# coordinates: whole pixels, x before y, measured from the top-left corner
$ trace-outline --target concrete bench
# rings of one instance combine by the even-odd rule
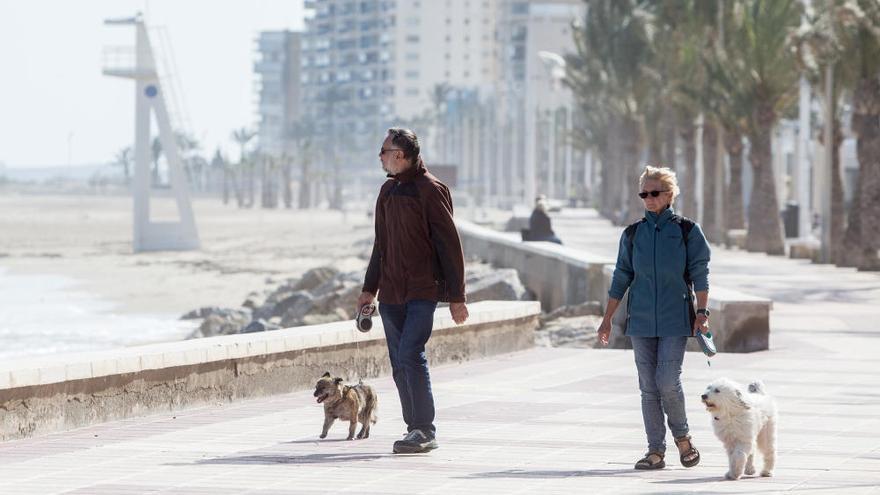
[[[710,328],[718,352],[727,352],[738,353],[768,350],[770,330],[769,321],[769,313],[772,308],[771,300],[712,285],[709,292]],[[614,315],[612,322],[612,333],[610,346],[617,348],[630,348],[629,340],[625,338],[627,293],[621,301],[620,309]],[[604,278],[607,290],[610,286],[615,265],[607,265],[604,271]],[[688,344],[687,351],[700,351],[699,345],[692,339]]]
[[[179,409],[187,407],[281,393],[311,388],[325,370],[349,379],[368,378],[391,373],[381,319],[376,319],[375,327],[368,333],[358,332],[351,321],[263,332],[157,344],[95,352],[10,360],[0,364],[0,441],[63,430],[111,420]],[[428,352],[432,364],[466,360],[532,348],[540,310],[538,302],[487,301],[469,305],[470,317],[466,325],[455,325],[446,309],[438,309]]]
[[[817,239],[787,239],[785,243],[788,250],[789,257],[793,259],[807,259],[817,263],[821,261],[822,250],[821,249],[821,242]]]
[[[727,231],[727,235],[725,241],[725,246],[729,248],[733,248],[735,247],[744,250],[746,249],[747,230],[743,229],[733,229]]]

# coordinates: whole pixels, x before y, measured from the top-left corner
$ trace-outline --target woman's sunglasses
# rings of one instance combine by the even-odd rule
[[[649,192],[645,191],[638,193],[638,196],[643,199],[646,199],[649,195],[652,197],[658,197],[661,193],[668,192],[665,190],[660,190],[662,191],[654,190]]]

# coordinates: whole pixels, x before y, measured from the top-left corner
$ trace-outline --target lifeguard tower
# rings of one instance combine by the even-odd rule
[[[177,143],[169,114],[169,102],[164,85],[160,83],[159,73],[147,29],[141,13],[134,17],[123,19],[107,19],[104,24],[118,26],[133,26],[135,30],[135,47],[105,47],[103,74],[135,80],[135,139],[134,143],[135,165],[133,188],[134,207],[133,228],[133,248],[134,252],[165,250],[192,250],[201,247],[195,222],[186,178],[181,162]],[[155,115],[159,137],[168,166],[169,189],[176,202],[179,221],[152,221],[150,213],[151,181],[150,161],[151,153],[151,114]]]

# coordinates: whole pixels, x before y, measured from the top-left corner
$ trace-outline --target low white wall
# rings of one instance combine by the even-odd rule
[[[381,319],[376,317],[373,330],[365,334],[357,331],[352,321],[285,329],[267,332],[216,337],[101,351],[12,360],[0,363],[0,441],[77,427],[104,421],[205,404],[310,388],[325,370],[351,378],[370,378],[391,372]],[[469,305],[470,317],[465,325],[455,325],[445,308],[438,309],[428,351],[431,364],[471,359],[529,348],[533,345],[540,309],[537,302],[488,301]]]

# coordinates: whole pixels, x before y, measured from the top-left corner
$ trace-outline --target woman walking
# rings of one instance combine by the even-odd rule
[[[699,464],[700,454],[691,442],[680,375],[687,339],[698,331],[705,333],[708,329],[708,266],[710,258],[710,248],[699,225],[674,213],[672,206],[679,192],[675,173],[670,169],[647,166],[639,180],[639,196],[645,205],[645,218],[626,228],[621,238],[606,311],[598,331],[600,343],[607,345],[611,329],[611,319],[625,293],[629,289],[626,334],[632,341],[641,394],[641,405],[648,446],[647,454],[635,463],[635,469],[659,469],[665,467],[666,435],[665,419],[672,432],[682,466],[691,467]],[[696,312],[692,292],[696,294]]]

